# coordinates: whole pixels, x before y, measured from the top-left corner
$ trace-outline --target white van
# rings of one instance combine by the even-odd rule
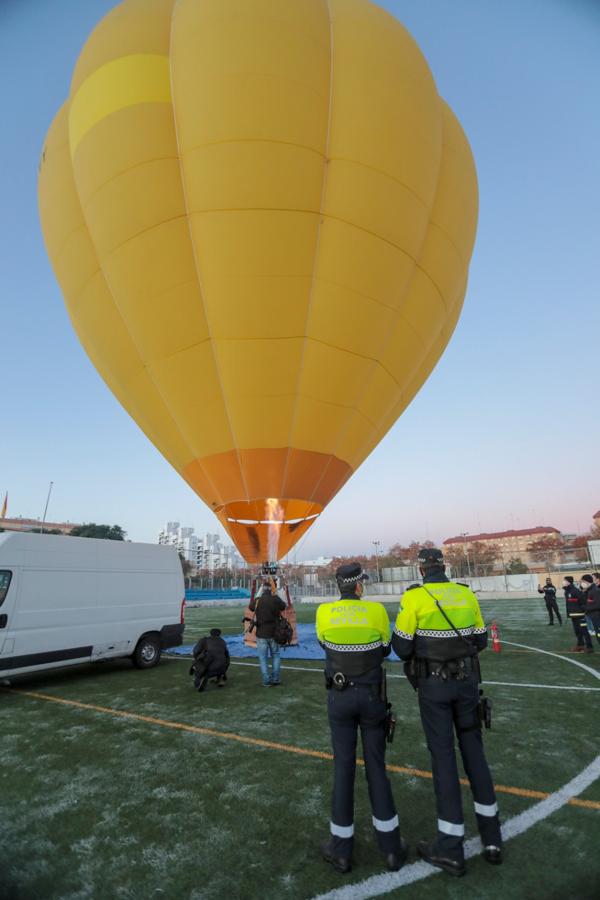
[[[182,569],[176,549],[172,547],[116,541],[29,533],[0,533],[0,678],[52,668],[118,657],[130,657],[138,668],[150,668],[159,662],[162,649],[182,644],[185,595]]]

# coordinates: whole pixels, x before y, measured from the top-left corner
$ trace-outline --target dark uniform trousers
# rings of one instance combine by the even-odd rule
[[[597,639],[597,640],[600,645],[600,611],[594,611],[588,614],[590,618],[593,630]]]
[[[575,616],[571,617],[574,632],[578,647],[582,647],[593,648],[592,642],[589,633],[585,616],[581,615],[582,616]]]
[[[555,613],[560,624],[562,624],[562,620],[559,609],[557,603],[556,597],[555,596],[551,598],[546,598],[545,602],[548,614],[549,614],[549,623],[553,625],[553,616]]]
[[[354,827],[354,786],[356,763],[357,732],[360,727],[367,782],[375,831],[380,849],[386,854],[400,852],[400,833],[399,822],[389,780],[385,768],[385,738],[386,704],[380,697],[379,684],[354,684],[341,691],[332,688],[328,693],[328,712],[334,757],[334,782],[332,802],[331,832],[335,854],[348,859],[352,856]]]
[[[208,662],[197,664],[194,674],[194,687],[198,688],[204,680],[205,682],[214,677],[220,677],[226,675],[227,667],[223,663],[219,662],[208,661]]]
[[[448,857],[463,860],[464,826],[461,791],[455,751],[454,734],[456,729],[460,751],[473,796],[477,821],[483,846],[502,846],[498,811],[492,778],[484,753],[481,729],[478,713],[478,681],[476,675],[472,673],[462,680],[451,677],[445,680],[435,674],[418,680],[418,694],[421,718],[431,756],[438,820],[437,848]]]

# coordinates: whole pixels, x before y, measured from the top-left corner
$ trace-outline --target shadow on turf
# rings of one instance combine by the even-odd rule
[[[4,875],[0,875],[0,900],[38,900],[33,894],[23,891],[14,881],[6,879]],[[4,872],[8,867],[8,861],[3,860],[0,856],[0,872]]]
[[[151,672],[171,664],[175,665],[178,663],[163,656],[159,666],[149,670],[136,670],[129,659],[123,658],[111,660],[103,660],[76,666],[60,668],[37,673],[29,673],[10,677],[10,686],[16,688],[37,688],[66,685],[100,677],[104,674],[126,671],[131,673],[132,677],[146,676]],[[4,899],[0,893],[0,900]]]

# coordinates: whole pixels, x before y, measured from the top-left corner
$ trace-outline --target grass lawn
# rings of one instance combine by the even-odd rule
[[[188,676],[189,660],[165,657],[158,668],[140,673],[124,660],[14,679],[13,690],[0,693],[1,766],[0,771],[0,897],[4,900],[113,900],[245,898],[311,898],[382,872],[370,824],[370,813],[363,770],[357,775],[355,868],[349,876],[339,876],[320,860],[315,848],[327,834],[332,763],[317,754],[330,752],[321,663],[284,659],[282,688],[264,690],[254,659],[233,661],[227,687],[197,695]],[[548,628],[543,600],[483,602],[485,621],[497,620],[502,641],[512,641],[563,655],[551,656],[504,644],[500,655],[487,650],[481,659],[485,681],[494,704],[493,729],[484,736],[504,821],[540,802],[526,791],[554,793],[593,761],[598,752],[597,715],[600,681],[567,660],[575,660],[600,672],[600,647],[591,655],[565,653],[574,643],[570,624]],[[478,858],[471,860],[467,877],[458,881],[439,873],[385,895],[406,898],[524,898],[590,900],[599,896],[600,780],[570,802],[507,844],[506,864],[494,869]],[[399,724],[387,762],[398,769],[431,770],[413,691],[403,678],[388,681]],[[404,834],[412,845],[435,832],[435,810],[431,779],[419,774],[392,771],[391,778]],[[213,626],[239,633],[243,606],[188,609],[185,641],[190,643]],[[464,793],[467,836],[476,834],[468,788]],[[315,606],[299,606],[298,622],[314,622]],[[390,662],[388,673],[400,676],[401,666]],[[137,718],[116,715],[109,710],[133,713]],[[261,740],[286,746],[277,748],[261,745]]]

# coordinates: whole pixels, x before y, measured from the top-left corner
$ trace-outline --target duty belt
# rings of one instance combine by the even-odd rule
[[[382,680],[374,681],[353,680],[353,678],[358,678],[358,676],[348,676],[339,670],[330,675],[324,672],[325,680],[325,685],[327,690],[333,689],[338,691],[342,691],[349,687],[361,687],[374,688],[380,691]]]
[[[480,673],[478,657],[465,657],[442,661],[435,661],[423,658],[419,658],[412,660],[409,664],[412,670],[411,674],[419,678],[439,677],[444,681],[450,679],[463,680],[471,673],[476,674],[479,680]],[[410,664],[414,663],[414,667]]]

